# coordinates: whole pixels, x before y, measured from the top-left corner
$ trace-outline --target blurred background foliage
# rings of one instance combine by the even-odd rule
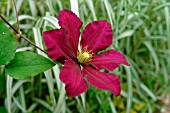
[[[60,64],[56,65],[53,69],[47,71],[34,77],[23,80],[16,80],[5,74],[3,65],[0,68],[0,112],[5,113],[5,112],[12,113],[59,113],[170,113],[170,55],[170,0],[15,0],[19,16],[21,30],[23,35],[24,35],[42,48],[45,48],[43,44],[42,32],[46,30],[53,29],[58,27],[57,18],[59,10],[65,9],[69,9],[77,13],[84,23],[82,29],[89,23],[96,20],[104,19],[110,22],[114,33],[114,37],[112,47],[109,47],[120,51],[125,54],[127,59],[131,66],[129,67],[122,66],[110,73],[115,73],[120,77],[121,81],[122,91],[120,96],[116,97],[108,91],[102,91],[90,86],[90,90],[80,96],[73,98],[68,98],[65,93],[64,86],[61,82],[58,77],[61,66]],[[7,18],[10,23],[17,29],[17,25],[15,11],[12,0],[7,0],[0,4],[0,13]],[[11,30],[15,36],[15,38],[17,45],[17,51],[33,51],[39,54],[44,55],[44,54],[37,50],[28,43],[22,39],[21,39]]]

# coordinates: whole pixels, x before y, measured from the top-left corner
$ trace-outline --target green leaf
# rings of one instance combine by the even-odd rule
[[[6,108],[4,106],[0,106],[0,109],[1,113],[7,113]]]
[[[0,18],[0,65],[4,65],[9,63],[14,57],[16,49],[16,46],[13,35],[12,34],[10,31],[10,30]]]
[[[1,74],[0,75],[0,92],[5,91],[6,87],[6,79],[5,75]]]
[[[7,0],[0,0],[0,2],[5,2]]]
[[[32,52],[28,52],[24,51],[26,52],[18,52],[16,53],[14,58],[5,68],[6,73],[10,75],[12,77],[16,79],[23,79],[27,78],[31,76],[34,76],[49,69],[55,65],[55,63],[48,59],[42,56]]]

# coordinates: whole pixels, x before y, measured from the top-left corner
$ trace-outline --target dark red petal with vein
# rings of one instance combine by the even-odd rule
[[[67,57],[65,56],[67,56],[60,47],[61,46],[57,45],[55,40],[59,39],[64,38],[64,35],[62,31],[56,30],[49,30],[51,31],[47,31],[43,32],[44,41],[47,48],[48,53],[51,59],[55,60],[63,56]]]
[[[76,62],[69,60],[70,61],[66,61],[63,68],[61,69],[60,76],[61,81],[65,83],[66,85],[66,92],[69,97],[73,97],[78,95],[88,90],[88,85],[87,85],[85,80],[84,79],[82,74],[81,73],[80,67]]]
[[[81,43],[82,48],[86,47],[87,45],[88,49],[88,50],[92,50],[93,52],[97,52],[104,49],[108,47],[112,44],[112,37],[113,35],[111,27],[109,23],[105,20],[101,20],[99,21],[95,21],[87,25],[84,30],[82,35],[82,39],[80,45]]]
[[[74,13],[68,10],[63,10],[59,12],[59,16],[58,17],[59,21],[59,25],[60,25],[62,29],[64,29],[65,36],[66,36],[71,46],[70,45],[70,49],[74,51],[74,54],[77,54],[79,38],[80,34],[80,27],[81,27],[83,23],[82,22]]]
[[[120,94],[121,89],[120,82],[119,78],[114,74],[110,74],[102,72],[98,72],[98,70],[97,70],[92,67],[88,65],[87,65],[83,68],[82,72],[83,76],[87,78],[88,82],[93,86],[98,88],[102,90],[110,90],[114,95],[119,96]]]
[[[76,54],[74,54],[74,53],[70,48],[71,46],[68,41],[64,34],[64,31],[61,29],[54,29],[56,30],[52,30],[43,32],[44,41],[47,48],[48,53],[50,57],[54,60],[60,59],[64,60],[65,57],[65,59],[72,58],[76,58]]]
[[[108,50],[110,51],[100,53],[100,54],[92,59],[89,63],[95,66],[98,70],[106,68],[104,69],[106,69],[110,71],[111,71],[117,68],[119,65],[124,64],[128,66],[129,66],[128,62],[126,60],[125,56],[119,52],[118,51],[111,49],[113,50]]]

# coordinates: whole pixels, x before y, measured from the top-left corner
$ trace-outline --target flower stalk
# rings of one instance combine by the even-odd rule
[[[20,30],[18,31],[5,19],[1,14],[0,17],[12,30],[13,28],[14,33],[15,32],[22,38],[28,42],[32,45],[37,48],[43,52],[47,54],[47,52],[43,50],[31,41],[27,38],[21,34]]]
[[[20,32],[20,25],[18,17],[18,12],[16,6],[15,0],[13,0],[15,10],[16,14],[17,23],[18,25],[18,32]]]
[[[18,27],[18,30],[17,30],[4,18],[1,14],[0,16],[3,21],[11,28],[14,29],[12,30],[16,32],[18,36],[22,38],[28,42],[32,45],[40,50],[45,53],[48,54],[48,53],[39,47],[27,38],[21,34],[20,27],[20,25],[18,17],[18,12],[16,6],[15,0],[13,0],[15,10],[16,14],[17,23]]]

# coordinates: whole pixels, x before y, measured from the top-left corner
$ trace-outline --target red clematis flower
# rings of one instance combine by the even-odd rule
[[[52,59],[64,64],[62,68],[60,73],[60,77],[61,81],[65,83],[66,87],[65,87],[67,95],[70,97],[76,96],[88,90],[88,86],[86,81],[93,86],[99,89],[104,90],[109,90],[116,96],[120,95],[121,87],[119,78],[115,74],[111,74],[97,71],[103,69],[110,71],[116,69],[119,65],[124,64],[128,66],[129,65],[125,58],[123,54],[113,49],[106,52],[99,52],[109,47],[112,43],[112,39],[113,33],[110,24],[105,20],[94,21],[86,26],[82,34],[82,38],[80,42],[81,50],[78,51],[78,47],[80,32],[80,28],[83,24],[81,20],[72,12],[68,10],[63,10],[59,12],[58,20],[59,18],[59,24],[62,28],[43,32],[44,41],[49,55]]]

